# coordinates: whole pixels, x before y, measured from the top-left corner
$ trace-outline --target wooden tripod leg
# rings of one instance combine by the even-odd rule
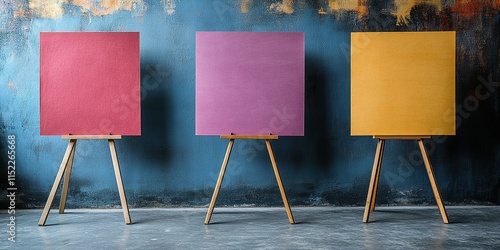
[[[124,218],[126,224],[131,224],[131,220],[128,206],[125,192],[120,169],[115,144],[113,139],[108,139],[109,146],[114,169],[115,173],[116,180],[120,197],[122,209],[123,210]]]
[[[220,189],[228,163],[233,145],[234,143],[234,139],[230,139],[223,162],[221,168],[220,172],[214,191],[206,216],[204,223],[206,225],[207,225],[211,222],[210,221],[214,208]]]
[[[70,179],[72,168],[74,157],[74,156],[76,149],[76,140],[75,142],[75,146],[71,152],[66,168],[65,174],[64,175],[63,184],[60,202],[59,209],[59,214],[63,214],[64,213],[67,197],[69,187]]]
[[[380,173],[382,158],[385,140],[386,139],[378,139],[377,147],[376,151],[371,178],[368,191],[366,204],[364,213],[363,222],[367,223],[369,219],[369,216],[372,205],[375,202],[374,197],[375,199],[376,187],[376,181],[377,177]]]
[[[431,185],[436,201],[437,205],[439,209],[444,223],[448,225],[449,222],[447,214],[445,207],[441,198],[441,196],[434,173],[433,169],[431,164],[422,139],[419,139],[418,142],[422,155],[426,169]]]
[[[374,185],[372,202],[371,203],[370,207],[370,211],[374,211],[375,209],[376,200],[378,189],[380,177],[383,155],[385,140],[382,143],[380,154],[378,158],[377,172],[375,181]]]
[[[266,138],[266,143],[270,158],[276,178],[280,191],[282,198],[286,211],[290,224],[295,224],[295,223],[292,212],[289,205],[288,201],[283,184],[281,179],[276,161],[274,155],[271,145],[270,140]]]
[[[76,143],[76,139],[71,139],[69,142],[65,153],[61,164],[57,174],[53,185],[48,198],[45,206],[39,221],[38,225],[41,226],[45,225],[46,221],[54,200],[62,178],[67,166],[70,156],[74,150],[75,148]]]

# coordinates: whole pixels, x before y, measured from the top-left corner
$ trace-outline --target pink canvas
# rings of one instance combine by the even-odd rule
[[[304,44],[304,33],[300,32],[196,32],[196,135],[203,135],[241,134],[250,135],[265,135],[272,134],[282,136],[304,136],[304,81],[305,67]]]
[[[140,100],[140,69],[139,32],[40,32],[40,135],[47,135],[137,135],[141,135]]]

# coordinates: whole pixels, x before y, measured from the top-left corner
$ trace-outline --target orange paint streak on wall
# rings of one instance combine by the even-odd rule
[[[438,10],[441,10],[442,8],[441,0],[395,0],[394,3],[396,7],[396,9],[392,14],[396,16],[397,16],[397,25],[402,25],[407,24],[410,16],[410,12],[412,8],[416,5],[421,4],[427,4],[436,6]]]
[[[341,11],[353,11],[358,12],[358,18],[360,19],[364,16],[368,15],[368,10],[367,3],[366,5],[367,0],[329,0],[328,2],[328,6],[326,10],[322,7],[318,10],[318,14],[325,15],[329,13],[332,14]]]
[[[364,16],[367,16],[369,13],[367,4],[367,0],[358,0],[358,19],[360,19]]]
[[[68,3],[68,0],[29,0],[28,6],[18,2],[13,15],[14,18],[35,16],[54,19],[58,18],[64,15],[64,4],[70,4],[81,7],[83,13],[89,13],[95,16],[101,16],[108,15],[121,10],[131,11],[137,8],[143,8],[145,5],[143,0],[106,0],[102,1],[86,0],[73,0]],[[165,0],[170,1],[172,0]]]
[[[130,11],[134,9],[134,5],[135,6],[143,5],[142,0],[107,0],[103,1],[83,0],[73,0],[72,3],[73,5],[78,6],[82,8],[82,12],[88,12],[90,11],[92,15],[97,16],[102,16],[111,14],[117,11],[124,10]]]
[[[467,18],[471,18],[475,16],[484,12],[487,14],[495,14],[493,10],[497,10],[500,9],[500,0],[490,1],[492,0],[473,0],[475,1],[467,0],[456,0],[455,5],[451,8],[452,12],[458,13],[462,16]]]
[[[250,5],[252,4],[252,0],[241,0],[240,9],[241,13],[248,13],[250,9]]]
[[[271,11],[275,11],[277,13],[293,14],[294,11],[293,6],[293,0],[282,0],[282,2],[280,3],[274,3],[270,5],[268,9]]]
[[[330,12],[333,12],[341,10],[352,10],[357,11],[358,9],[358,5],[359,5],[358,1],[346,0],[329,0],[328,5]]]

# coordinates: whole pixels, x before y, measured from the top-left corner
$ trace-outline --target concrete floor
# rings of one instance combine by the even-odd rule
[[[52,209],[45,226],[37,226],[42,210],[16,210],[16,243],[7,241],[9,217],[5,210],[0,213],[1,225],[0,249],[177,249],[500,249],[500,206],[447,206],[450,224],[443,224],[437,207],[380,207],[370,215],[370,223],[362,223],[363,207],[291,207],[297,224],[289,225],[284,208],[215,208],[210,225],[203,224],[207,208],[130,209],[133,224],[129,225],[124,224],[122,209],[85,209],[67,210],[66,214],[58,214],[56,209]]]

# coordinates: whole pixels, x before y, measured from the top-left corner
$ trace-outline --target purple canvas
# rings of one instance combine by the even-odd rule
[[[257,135],[304,136],[304,77],[305,71],[304,32],[196,32],[196,135],[219,135],[232,133],[236,135]]]

